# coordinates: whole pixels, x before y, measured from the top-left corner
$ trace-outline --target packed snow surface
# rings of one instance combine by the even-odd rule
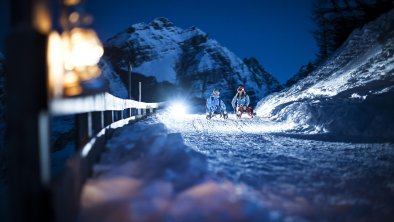
[[[327,221],[388,221],[394,217],[394,145],[389,143],[381,144],[365,144],[333,142],[314,140],[288,133],[288,129],[295,129],[290,123],[275,123],[261,117],[252,118],[245,116],[237,120],[232,113],[226,121],[218,117],[208,120],[201,114],[188,114],[178,118],[173,112],[162,111],[144,121],[118,129],[107,143],[107,150],[95,168],[95,177],[90,180],[84,188],[82,203],[82,220],[87,221],[125,221]]]

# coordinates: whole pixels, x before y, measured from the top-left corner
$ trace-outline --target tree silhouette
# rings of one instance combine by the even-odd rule
[[[348,37],[353,30],[375,19],[380,15],[392,9],[393,7],[393,0],[317,0],[313,2],[312,19],[317,25],[317,29],[312,32],[319,48],[317,55],[316,63],[320,63],[326,59],[345,42]]]

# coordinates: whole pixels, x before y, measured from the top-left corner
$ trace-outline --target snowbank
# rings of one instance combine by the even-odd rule
[[[394,141],[394,132],[393,119],[394,107],[392,100],[394,93],[394,9],[392,11],[380,17],[376,20],[353,32],[345,43],[332,57],[319,67],[309,76],[287,89],[272,95],[260,101],[256,110],[258,115],[271,118],[272,120],[293,122],[299,126],[298,132],[307,133],[324,133],[331,134],[335,139],[379,141]],[[299,128],[303,128],[300,132]]]

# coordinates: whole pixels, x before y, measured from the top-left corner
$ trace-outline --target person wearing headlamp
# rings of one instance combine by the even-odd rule
[[[252,107],[249,106],[250,102],[250,99],[246,92],[244,87],[243,85],[239,85],[239,86],[237,89],[236,95],[233,98],[231,103],[234,110],[236,114],[237,118],[241,118],[242,114],[246,112],[247,114],[253,118],[253,111]]]

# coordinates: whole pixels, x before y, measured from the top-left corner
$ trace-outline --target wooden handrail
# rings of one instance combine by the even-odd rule
[[[108,93],[103,93],[89,96],[70,98],[52,99],[49,104],[50,110],[51,115],[55,116],[75,114],[91,112],[100,111],[119,110],[124,110],[129,108],[144,109],[156,109],[160,107],[163,103],[149,103],[134,101],[136,100],[123,99],[116,97]]]
[[[75,221],[78,214],[80,196],[82,188],[85,182],[91,175],[93,170],[93,166],[99,158],[101,153],[105,148],[106,140],[111,136],[115,129],[123,126],[146,116],[165,105],[165,102],[159,103],[150,103],[140,102],[133,100],[119,98],[107,93],[86,96],[54,99],[49,100],[49,116],[75,115],[76,119],[75,127],[76,129],[76,153],[66,163],[61,177],[57,178],[53,186],[55,220],[57,222],[62,222]],[[64,192],[72,195],[63,196]]]

